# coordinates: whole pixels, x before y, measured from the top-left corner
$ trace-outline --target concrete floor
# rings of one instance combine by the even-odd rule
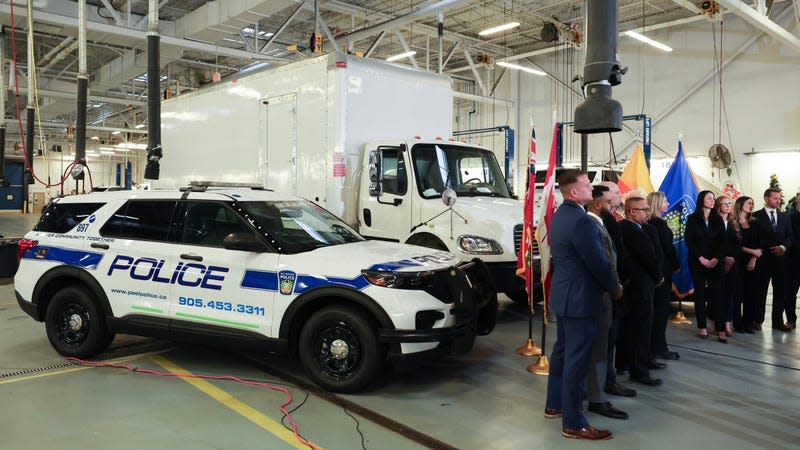
[[[518,356],[513,352],[527,337],[526,311],[502,300],[496,332],[478,340],[473,351],[464,357],[443,359],[404,373],[389,372],[384,380],[367,393],[340,397],[456,448],[470,449],[577,448],[586,444],[598,448],[702,448],[707,449],[796,448],[800,439],[800,353],[798,333],[779,333],[767,328],[753,335],[734,334],[727,345],[697,338],[694,325],[668,326],[671,348],[680,352],[682,359],[653,374],[665,380],[660,388],[626,384],[639,390],[636,398],[611,397],[615,405],[632,416],[625,422],[588,414],[590,424],[614,431],[614,439],[590,445],[560,437],[560,421],[542,418],[547,377],[531,375],[524,369],[535,360]],[[144,448],[242,449],[257,448],[305,448],[281,429],[279,407],[285,400],[284,394],[230,382],[214,381],[194,385],[177,378],[156,377],[117,369],[68,367],[30,373],[19,373],[64,363],[48,343],[43,326],[26,316],[14,302],[13,287],[6,279],[0,290],[0,448],[16,449],[67,448],[139,449]],[[294,398],[293,408],[309,394],[306,402],[293,414],[302,435],[326,449],[354,449],[362,447],[355,420],[328,397],[274,376],[275,370],[305,379],[296,361],[120,335],[104,358],[121,358],[124,363],[146,369],[216,375],[232,375],[287,387]],[[369,449],[408,449],[425,447],[363,416],[353,414]],[[0,216],[0,235],[19,235],[36,221],[32,217]],[[540,344],[541,315],[537,313],[533,335]],[[555,332],[555,324],[548,326],[548,350]]]

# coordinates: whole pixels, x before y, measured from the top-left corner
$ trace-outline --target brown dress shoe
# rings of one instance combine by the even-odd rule
[[[567,438],[589,440],[606,440],[612,438],[612,433],[608,430],[599,430],[587,425],[585,428],[576,429],[562,428],[562,436]]]
[[[785,322],[785,327],[786,327],[793,330],[797,328],[795,322],[787,322],[786,324]]]
[[[760,323],[755,323],[754,325],[754,329],[760,331],[762,330],[762,324]]]
[[[562,415],[562,411],[557,409],[555,409],[545,408],[544,415],[544,417],[549,419],[561,417]]]

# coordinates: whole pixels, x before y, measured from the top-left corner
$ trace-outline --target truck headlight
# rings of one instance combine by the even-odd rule
[[[501,245],[497,242],[491,239],[475,236],[465,235],[459,237],[457,241],[459,246],[465,253],[476,254],[502,254],[503,252]]]

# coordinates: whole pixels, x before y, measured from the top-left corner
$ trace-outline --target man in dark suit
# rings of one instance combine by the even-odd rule
[[[646,199],[633,195],[625,201],[625,219],[620,225],[627,252],[627,265],[630,282],[626,288],[624,303],[628,312],[623,326],[627,326],[629,331],[627,335],[632,345],[632,353],[628,360],[631,381],[651,386],[661,385],[661,379],[650,378],[650,368],[661,368],[652,364],[650,352],[653,307],[655,287],[662,283],[661,262],[657,255],[654,243],[649,231],[643,228],[647,220],[649,209]]]
[[[577,170],[567,170],[559,177],[558,182],[564,201],[556,212],[548,229],[554,268],[551,285],[550,305],[557,318],[557,338],[552,351],[545,412],[545,417],[552,418],[562,416],[562,436],[569,438],[597,440],[610,438],[612,434],[607,430],[598,430],[588,424],[582,406],[585,395],[587,370],[589,366],[597,319],[603,310],[603,292],[612,292],[615,298],[622,295],[622,286],[615,284],[616,276],[613,267],[600,243],[600,232],[582,207],[592,199],[592,187],[586,174]]]
[[[619,279],[622,285],[627,286],[628,278],[624,267],[626,251],[619,224],[615,212],[624,210],[620,190],[615,182],[605,181],[599,184],[608,188],[612,199],[612,208],[610,212],[603,212],[601,216],[604,225],[612,239],[617,253],[617,262],[616,266]],[[617,345],[621,321],[624,314],[624,309],[618,300],[612,303],[612,322],[609,332],[607,370],[605,392],[609,394],[627,397],[634,397],[638,393],[633,389],[628,388],[617,382],[614,362],[615,350]],[[625,219],[620,213],[620,220]]]
[[[764,208],[753,213],[758,231],[762,244],[763,257],[758,260],[756,268],[757,274],[757,310],[756,315],[757,329],[764,320],[767,293],[771,280],[773,291],[772,314],[772,329],[780,331],[792,331],[792,327],[783,322],[783,316],[788,288],[787,281],[788,264],[786,253],[792,246],[792,232],[789,218],[779,210],[781,197],[781,190],[770,188],[764,192]],[[795,323],[794,311],[788,314],[790,323]]]
[[[608,417],[618,419],[628,419],[628,414],[616,408],[607,398],[604,391],[606,385],[609,338],[609,332],[612,322],[613,301],[609,293],[605,292],[603,296],[603,313],[597,317],[596,331],[587,378],[587,398],[589,411]],[[586,207],[587,213],[594,221],[600,232],[600,242],[614,268],[613,274],[618,276],[616,272],[616,250],[612,238],[606,229],[601,217],[602,213],[611,213],[612,197],[607,186],[598,185],[593,188],[592,195],[593,199]],[[617,278],[616,284],[620,284]]]
[[[793,238],[793,244],[788,252],[789,266],[789,271],[787,277],[789,287],[787,294],[785,305],[787,320],[787,326],[795,330],[797,321],[796,310],[796,303],[798,291],[800,291],[800,241],[800,211],[800,188],[795,197],[795,207],[789,215]]]

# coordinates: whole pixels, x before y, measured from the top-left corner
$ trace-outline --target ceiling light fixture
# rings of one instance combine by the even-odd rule
[[[672,48],[666,45],[661,43],[641,34],[634,31],[626,31],[625,34],[629,36],[642,42],[646,43],[659,49],[666,52],[672,52],[673,50]]]
[[[495,64],[504,67],[514,69],[522,71],[540,76],[544,76],[548,75],[545,72],[527,67],[511,63],[504,61],[500,61]]]
[[[416,51],[409,51],[402,53],[386,58],[386,62],[391,62],[395,61],[416,55]]]
[[[134,127],[137,129],[141,129],[145,127],[146,125],[142,123],[143,124],[138,124]]]
[[[120,135],[121,133],[121,131],[117,130],[114,131],[110,134],[115,135]]]
[[[519,22],[509,22],[509,23],[486,29],[480,32],[479,31],[479,36],[484,36],[493,34],[515,28],[521,25]]]

